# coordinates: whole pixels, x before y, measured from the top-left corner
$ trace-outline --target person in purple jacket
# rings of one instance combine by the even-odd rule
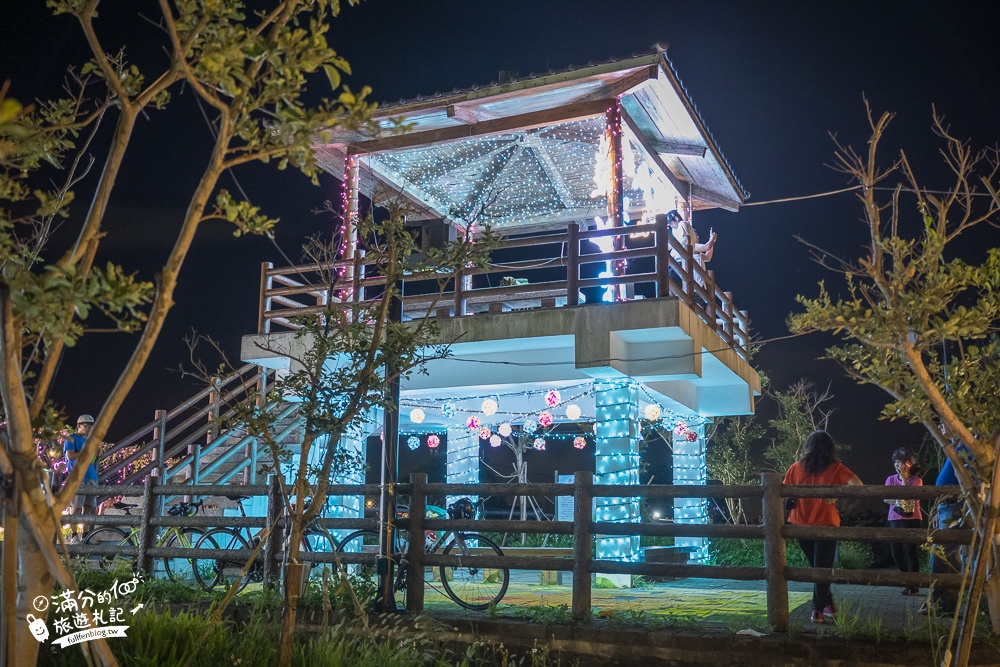
[[[890,505],[888,513],[888,526],[900,528],[920,528],[922,524],[920,501],[909,499],[887,499],[884,501]],[[905,448],[899,448],[893,452],[892,458],[896,472],[887,478],[885,484],[889,486],[922,486],[922,479],[914,473],[915,460],[912,453]],[[912,543],[891,543],[890,548],[893,558],[901,572],[919,572],[917,545]],[[919,595],[919,588],[904,588],[902,595]]]

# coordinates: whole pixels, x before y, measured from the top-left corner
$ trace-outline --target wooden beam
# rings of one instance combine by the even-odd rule
[[[533,112],[492,120],[486,120],[469,125],[462,125],[406,134],[350,144],[347,148],[348,154],[355,155],[410,148],[473,137],[533,129],[550,125],[569,122],[602,115],[614,104],[615,100],[601,99]]]
[[[579,103],[596,99],[613,99],[629,93],[641,85],[658,78],[659,70],[659,65],[653,65],[641,69],[611,83],[579,99]]]
[[[481,108],[469,105],[454,104],[446,107],[446,116],[467,125],[472,125],[487,120],[494,120],[498,118],[497,115]]]
[[[692,197],[704,203],[710,204],[732,212],[737,212],[741,203],[726,196],[709,190],[696,184],[692,184],[691,193]]]
[[[698,145],[656,140],[649,140],[650,146],[659,154],[665,154],[685,156],[705,157],[707,151],[707,147]]]

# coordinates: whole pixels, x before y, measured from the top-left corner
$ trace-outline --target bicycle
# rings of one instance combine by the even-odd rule
[[[247,569],[248,558],[236,557],[196,558],[194,565],[194,577],[205,590],[211,591],[217,588],[227,589],[239,579],[238,591],[242,591],[250,582],[259,583],[263,581],[264,569],[264,560],[261,553]],[[260,529],[254,534],[248,526],[238,528],[215,528],[202,535],[195,546],[196,549],[229,550],[253,550],[260,544],[265,529]],[[307,552],[333,552],[336,548],[336,544],[319,525],[314,523],[307,527],[300,543],[300,550]],[[241,516],[246,517],[243,501],[248,500],[250,496],[224,496],[236,502]],[[246,575],[240,577],[246,567]],[[283,541],[287,543],[287,537]]]
[[[83,541],[85,545],[138,547],[140,527],[130,527],[128,531],[112,526],[99,526],[87,534]],[[165,558],[152,560],[152,576],[160,578],[164,574],[172,581],[186,585],[192,585],[196,580],[194,576],[192,559],[176,557]],[[155,541],[156,547],[169,547],[192,548],[205,532],[201,529],[172,526],[166,528]],[[127,557],[118,555],[84,554],[85,561],[90,568],[108,570],[116,566],[116,560]],[[181,502],[170,507],[167,514],[171,516],[195,516],[199,510],[204,511],[203,500],[196,503]],[[140,505],[121,502],[116,502],[111,506],[122,511],[128,516],[133,516],[130,511]],[[133,562],[133,570],[137,566]]]
[[[440,580],[448,596],[460,606],[473,610],[483,610],[500,602],[507,590],[510,578],[509,568],[486,568],[461,566],[439,566]],[[432,531],[425,531],[425,553],[434,554],[443,548],[443,555],[473,556],[477,552],[487,551],[484,555],[504,556],[501,548],[490,539],[480,534],[447,530],[438,535]],[[336,549],[340,554],[360,553],[379,553],[379,533],[371,530],[360,530],[347,535]],[[407,538],[405,531],[397,531],[392,559],[397,565],[392,587],[395,592],[405,594],[410,573],[406,556]],[[482,500],[474,504],[467,498],[461,498],[444,510],[434,506],[427,506],[427,516],[438,519],[444,514],[453,519],[479,518],[483,505]],[[353,565],[344,565],[348,575],[373,580],[377,579],[376,565]],[[406,518],[406,509],[397,513],[398,518]]]

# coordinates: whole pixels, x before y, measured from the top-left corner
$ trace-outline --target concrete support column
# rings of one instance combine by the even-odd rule
[[[639,484],[639,418],[638,385],[630,380],[615,381],[595,381],[596,427],[596,472],[594,480],[595,484],[634,485]],[[597,497],[596,502],[596,521],[640,522],[640,499],[636,497]],[[597,543],[597,558],[602,559],[634,561],[639,559],[639,537],[615,536],[611,537],[599,537]],[[624,574],[624,580],[618,585],[628,585],[628,576]]]
[[[673,428],[673,484],[678,485],[703,485],[707,483],[706,448],[704,423],[696,426],[688,424],[686,429]],[[676,498],[674,502],[674,523],[709,524],[707,499],[702,498]],[[704,538],[679,537],[675,539],[675,546],[684,546],[693,548],[688,560],[693,563],[706,563],[708,556],[708,540]]]

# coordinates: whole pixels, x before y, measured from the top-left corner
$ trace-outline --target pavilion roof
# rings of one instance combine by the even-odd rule
[[[413,210],[415,219],[440,218],[488,223],[498,230],[515,233],[561,228],[570,222],[607,214],[607,199],[595,178],[606,113],[616,98],[621,102],[626,157],[649,168],[649,178],[626,170],[625,194],[631,215],[653,207],[653,182],[692,200],[696,208],[737,209],[748,197],[663,52],[579,68],[514,79],[508,82],[409,100],[381,107],[375,115],[386,132],[401,116],[409,126],[408,133],[377,136],[356,132],[341,132],[314,148],[321,167],[342,179],[347,155],[360,159],[360,191],[378,204],[401,196]]]

